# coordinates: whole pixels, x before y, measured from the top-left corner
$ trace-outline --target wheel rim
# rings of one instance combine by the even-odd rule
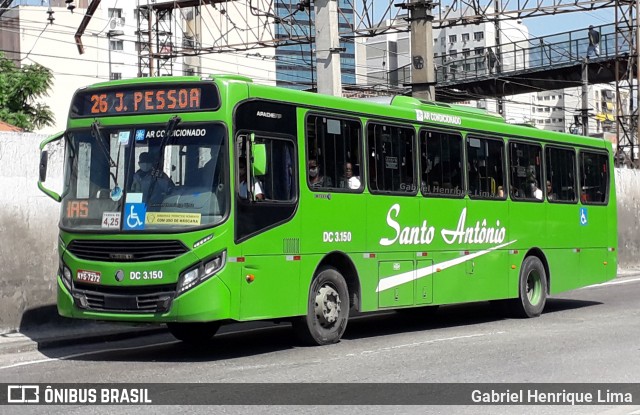
[[[542,292],[542,288],[541,277],[539,273],[535,271],[533,271],[528,274],[527,281],[527,297],[529,302],[533,305],[537,305],[541,298]]]
[[[329,285],[323,285],[317,292],[315,299],[315,313],[319,323],[323,328],[327,328],[335,324],[338,319],[341,309],[341,299],[336,289]]]

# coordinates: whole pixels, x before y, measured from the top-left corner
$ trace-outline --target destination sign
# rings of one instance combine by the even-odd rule
[[[70,117],[126,115],[194,111],[213,110],[219,108],[219,99],[216,86],[212,84],[190,84],[163,86],[151,84],[147,85],[136,85],[79,91],[73,98]]]

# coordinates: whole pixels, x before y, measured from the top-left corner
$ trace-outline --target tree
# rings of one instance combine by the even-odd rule
[[[30,65],[19,68],[10,60],[0,53],[0,120],[29,131],[54,124],[54,116],[49,106],[35,101],[44,96],[48,96],[48,92],[51,87],[53,75],[50,69],[38,64]]]

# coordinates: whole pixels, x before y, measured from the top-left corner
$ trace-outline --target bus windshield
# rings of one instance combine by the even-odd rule
[[[172,128],[159,124],[119,127],[101,127],[95,122],[91,129],[70,130],[66,136],[66,165],[61,226],[66,229],[109,232],[124,231],[174,232],[191,228],[214,225],[222,221],[225,214],[229,190],[227,173],[226,130],[223,124],[215,123],[180,124]]]

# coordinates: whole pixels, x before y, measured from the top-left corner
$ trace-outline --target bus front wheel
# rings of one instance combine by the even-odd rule
[[[305,344],[314,345],[324,345],[338,342],[346,329],[349,313],[350,302],[347,284],[339,271],[331,267],[327,267],[320,270],[312,282],[309,292],[307,314],[293,321],[293,326],[299,339]]]
[[[518,317],[538,317],[542,312],[546,303],[547,287],[547,281],[545,268],[541,260],[535,256],[529,256],[523,261],[520,273],[519,282],[519,297],[511,302],[511,310],[514,315]]]
[[[175,338],[189,344],[196,344],[209,341],[215,334],[220,327],[220,323],[216,321],[217,322],[206,322],[184,323],[167,323],[168,330]]]

